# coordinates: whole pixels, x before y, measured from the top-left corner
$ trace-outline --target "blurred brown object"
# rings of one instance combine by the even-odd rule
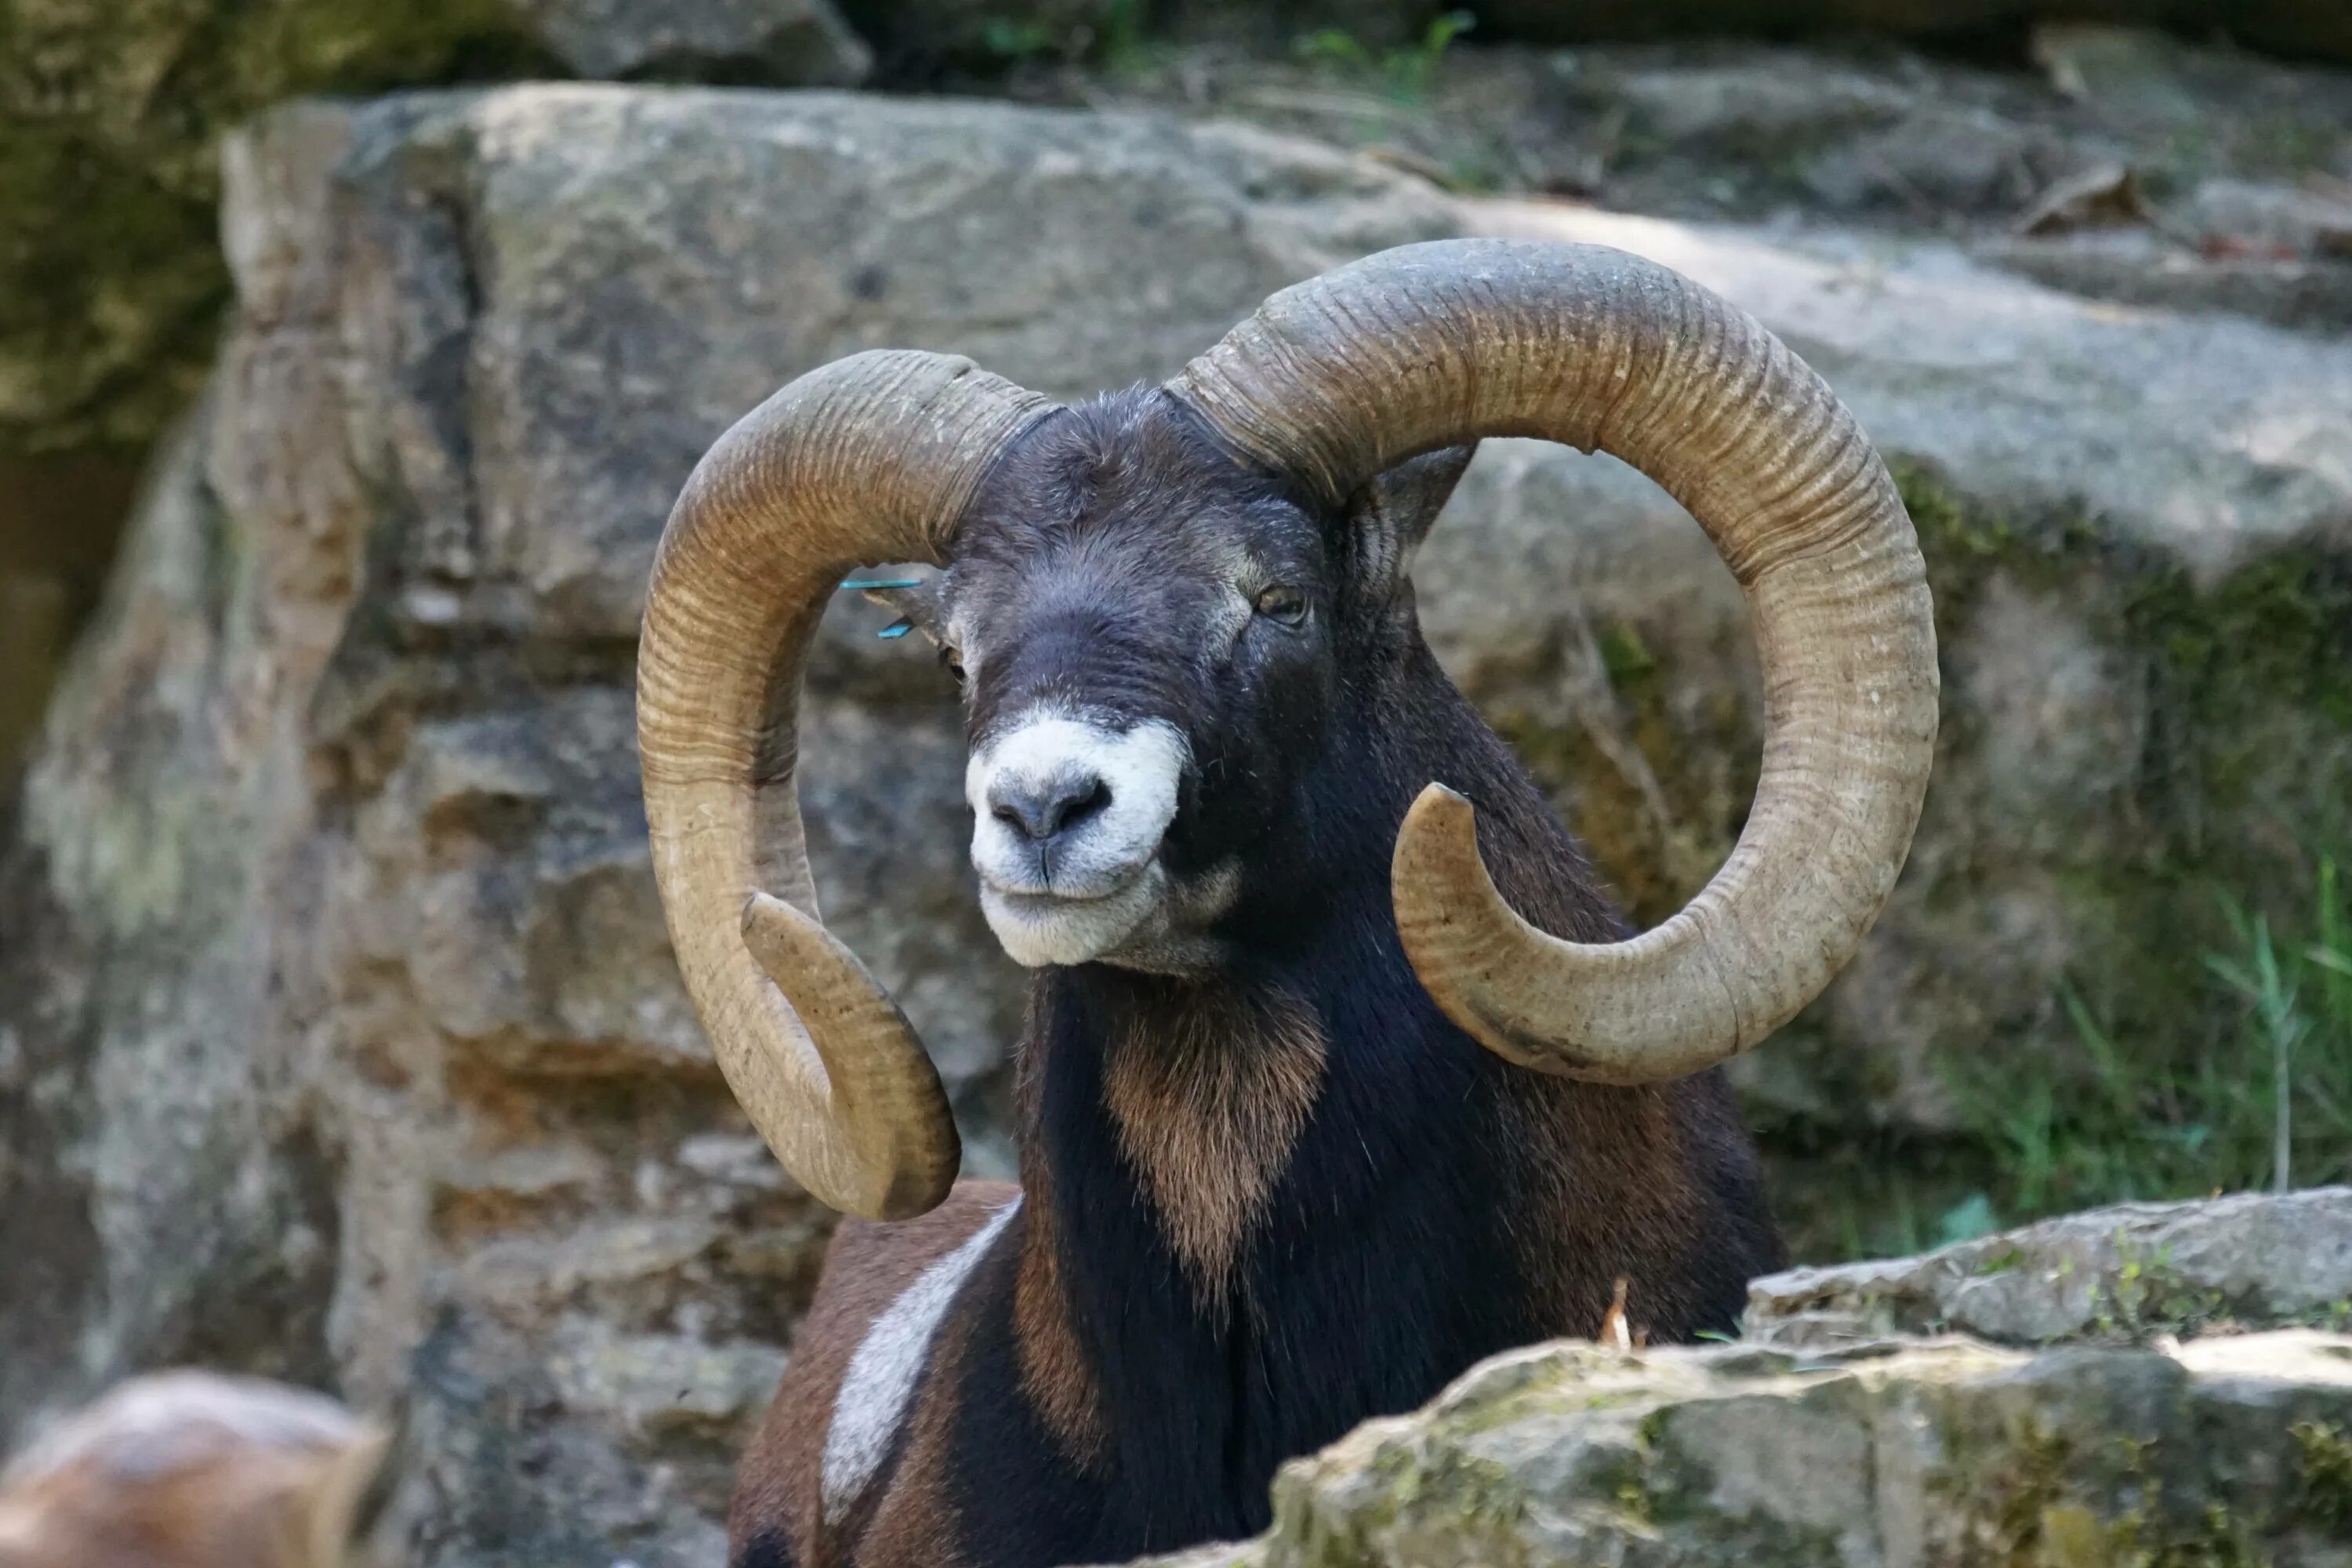
[[[0,1472],[0,1568],[340,1568],[355,1562],[348,1549],[390,1445],[390,1433],[324,1396],[262,1380],[176,1371],[133,1379],[55,1427]]]
[[[2013,232],[2027,235],[2050,235],[2090,227],[2147,222],[2155,216],[2132,169],[2123,164],[2103,164],[2050,185],[2012,224]]]

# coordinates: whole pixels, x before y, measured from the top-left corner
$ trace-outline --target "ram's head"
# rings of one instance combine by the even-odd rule
[[[945,577],[897,601],[962,671],[972,738],[973,854],[992,928],[1020,962],[1192,970],[1221,963],[1220,924],[1250,879],[1286,875],[1318,826],[1297,809],[1339,691],[1383,658],[1423,658],[1404,568],[1478,437],[1534,436],[1616,454],[1653,476],[1703,523],[1747,594],[1763,659],[1768,735],[1755,805],[1737,849],[1709,885],[1666,924],[1627,942],[1580,945],[1537,931],[1505,903],[1481,861],[1470,803],[1433,783],[1396,834],[1391,879],[1398,934],[1422,984],[1462,1028],[1515,1062],[1606,1082],[1650,1082],[1697,1070],[1751,1046],[1809,1000],[1852,952],[1891,889],[1916,821],[1935,731],[1937,677],[1929,604],[1915,536],[1882,464],[1827,386],[1750,319],[1675,273],[1612,250],[1530,243],[1462,240],[1391,251],[1279,294],[1168,385],[1065,410],[953,357],[896,351],[856,355],[801,377],[744,419],[705,457],[677,507],[657,559],[640,652],[640,741],[657,868],[682,968],[731,1086],[781,1158],[821,1198],[856,1214],[900,1216],[935,1205],[954,1175],[958,1143],[934,1070],[902,1016],[818,919],[793,786],[800,665],[827,599],[848,569],[879,561],[931,561]]]
[[[1342,699],[1383,662],[1413,658],[1419,645],[1405,564],[1471,457],[1468,445],[1414,458],[1333,505],[1235,456],[1190,405],[1169,390],[1150,387],[1051,412],[1014,440],[968,505],[949,571],[924,583],[874,592],[934,642],[962,689],[971,755],[966,779],[982,909],[1007,953],[1028,966],[1102,962],[1174,974],[1210,972],[1272,928],[1298,928],[1331,892],[1327,816],[1362,784],[1339,775],[1358,762],[1362,737],[1330,732],[1360,716]]]

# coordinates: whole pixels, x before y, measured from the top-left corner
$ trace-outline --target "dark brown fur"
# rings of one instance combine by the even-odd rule
[[[823,1527],[820,1476],[829,1415],[856,1351],[873,1321],[935,1261],[962,1244],[1020,1190],[1005,1182],[960,1182],[941,1206],[914,1220],[886,1224],[850,1220],[840,1226],[828,1249],[818,1294],[794,1337],[786,1374],[740,1467],[729,1527],[738,1551],[763,1532],[782,1531],[798,1568],[824,1568],[842,1560]]]
[[[1107,1434],[1100,1388],[1076,1339],[1066,1309],[1066,1293],[1061,1273],[1062,1247],[1054,1217],[1058,1208],[1050,1167],[1041,1159],[1024,1152],[1023,1184],[1031,1199],[1023,1217],[1024,1241],[1018,1268],[1014,1310],[1023,1386],[1053,1441],[1080,1472],[1097,1472],[1105,1458]]]

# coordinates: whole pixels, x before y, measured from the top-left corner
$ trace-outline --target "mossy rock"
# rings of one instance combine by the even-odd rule
[[[2134,1204],[2064,1215],[1915,1257],[1795,1269],[1752,1281],[1744,1330],[1752,1341],[1781,1347],[1839,1346],[1889,1334],[1958,1331],[2011,1345],[2117,1344],[2294,1327],[2352,1331],[2352,1188],[2337,1186],[2282,1195],[2251,1194],[2182,1204]]]
[[[1319,1455],[1288,1465],[1276,1482],[1276,1525],[1259,1541],[1181,1561],[1245,1563],[1268,1568],[1370,1568],[1612,1562],[1635,1568],[1829,1568],[1885,1559],[2043,1568],[2134,1563],[2168,1567],[2331,1561],[2352,1476],[2352,1340],[2296,1331],[2158,1351],[2013,1352],[1957,1340],[1880,1344],[1857,1354],[1798,1357],[1731,1347],[1626,1354],[1566,1343],[1510,1353],[1473,1371],[1422,1413],[1370,1424]]]
[[[31,0],[0,11],[0,211],[16,215],[0,253],[0,450],[142,447],[198,386],[229,290],[217,244],[217,140],[226,130],[285,98],[309,93],[369,93],[409,85],[566,76],[687,77],[798,84],[855,81],[867,68],[866,49],[822,0],[761,0],[750,5],[691,3],[631,10],[588,0],[278,0],[230,6],[189,0]]]

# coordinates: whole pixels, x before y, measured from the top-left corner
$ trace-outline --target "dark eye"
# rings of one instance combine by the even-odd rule
[[[966,679],[966,672],[961,658],[960,650],[950,645],[942,645],[940,650],[940,658],[942,664],[961,686]]]
[[[1256,613],[1288,626],[1297,626],[1306,619],[1308,606],[1307,597],[1297,589],[1284,585],[1276,585],[1261,592],[1255,601]]]

